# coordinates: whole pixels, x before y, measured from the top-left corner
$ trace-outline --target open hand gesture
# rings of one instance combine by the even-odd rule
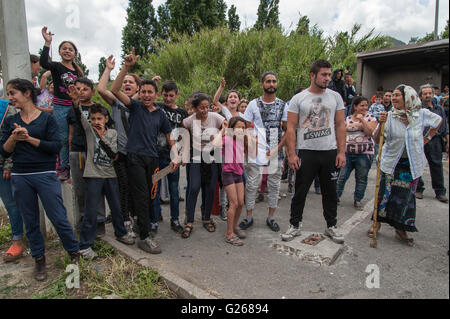
[[[77,88],[73,84],[69,86],[69,92],[67,93],[71,98],[73,102],[74,106],[74,107],[78,108],[79,100],[79,93]]]
[[[55,35],[50,32],[47,32],[47,28],[48,27],[44,26],[41,31],[46,44],[50,45],[52,41],[52,36]]]
[[[113,70],[115,67],[115,60],[113,56],[114,55],[110,55],[106,61],[106,68],[110,69],[108,70]]]
[[[136,57],[134,48],[133,46],[131,53],[128,55],[124,57],[125,66],[127,66],[129,68],[135,65],[137,61],[140,57],[138,54]]]

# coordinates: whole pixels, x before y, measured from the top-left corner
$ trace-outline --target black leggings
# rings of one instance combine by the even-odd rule
[[[305,203],[308,192],[313,181],[317,175],[319,178],[322,197],[323,214],[327,223],[327,227],[331,227],[337,225],[337,194],[336,185],[340,170],[336,168],[335,163],[337,154],[337,150],[323,151],[300,150],[298,153],[301,163],[300,169],[296,172],[295,191],[291,204],[291,215],[290,222],[293,226],[297,227],[302,220]]]

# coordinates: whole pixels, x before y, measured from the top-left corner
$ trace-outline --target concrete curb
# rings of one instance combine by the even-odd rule
[[[151,269],[157,272],[161,278],[172,291],[181,299],[218,299],[217,297],[193,284],[181,278],[173,273],[167,271],[155,263],[150,258],[144,257],[150,255],[142,251],[142,253],[133,246],[127,246],[115,240],[114,236],[108,235],[113,233],[112,225],[106,225],[109,230],[102,240],[106,242],[122,254],[136,261],[140,265]]]

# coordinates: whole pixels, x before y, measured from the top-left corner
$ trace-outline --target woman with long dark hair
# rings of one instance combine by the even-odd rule
[[[36,107],[37,97],[33,84],[29,80],[15,79],[8,82],[7,87],[7,95],[12,105],[21,112],[7,118],[2,128],[3,135],[0,141],[0,153],[7,158],[12,155],[13,163],[11,182],[13,195],[24,222],[32,256],[36,261],[35,274],[35,280],[45,280],[47,276],[45,265],[45,251],[44,240],[40,230],[40,220],[38,195],[47,214],[62,242],[64,248],[74,260],[79,259],[79,244],[75,237],[74,231],[68,221],[66,209],[63,203],[60,181],[56,178],[56,158],[61,148],[61,144],[57,134],[58,126],[53,116],[46,112],[42,112]]]
[[[362,209],[361,201],[364,197],[367,185],[368,176],[371,166],[374,153],[374,146],[372,134],[377,125],[377,121],[375,117],[368,113],[368,100],[364,97],[356,97],[353,101],[350,114],[346,119],[347,136],[346,151],[346,166],[341,170],[337,184],[337,193],[339,198],[341,197],[346,183],[352,171],[355,170],[355,178],[354,207],[358,209]]]

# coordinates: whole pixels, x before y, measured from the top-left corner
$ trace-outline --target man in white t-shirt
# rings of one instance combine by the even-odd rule
[[[268,190],[269,212],[266,224],[271,230],[276,232],[280,230],[279,225],[275,222],[274,217],[275,211],[278,205],[278,200],[282,171],[282,163],[284,156],[282,150],[285,139],[282,132],[286,130],[287,112],[287,108],[285,102],[276,97],[277,86],[278,84],[276,75],[272,72],[267,72],[263,74],[261,81],[261,87],[264,91],[263,96],[251,101],[248,106],[243,117],[246,121],[254,123],[255,132],[257,135],[257,149],[256,158],[249,157],[248,164],[245,169],[247,178],[246,187],[246,195],[247,217],[238,225],[242,229],[246,229],[253,224],[253,211],[257,194],[257,190],[263,173],[268,173]]]
[[[338,200],[336,186],[340,168],[344,167],[346,162],[346,134],[344,102],[339,94],[327,88],[331,78],[331,66],[329,62],[324,60],[317,60],[311,67],[310,74],[311,84],[309,88],[293,97],[289,105],[286,138],[289,164],[292,169],[296,170],[295,192],[291,204],[291,210],[290,227],[281,237],[285,242],[293,239],[301,234],[301,226],[306,197],[311,184],[317,174],[319,175],[324,215],[327,223],[325,234],[338,243],[344,243],[344,236],[338,233],[336,228],[337,220],[337,204]]]

